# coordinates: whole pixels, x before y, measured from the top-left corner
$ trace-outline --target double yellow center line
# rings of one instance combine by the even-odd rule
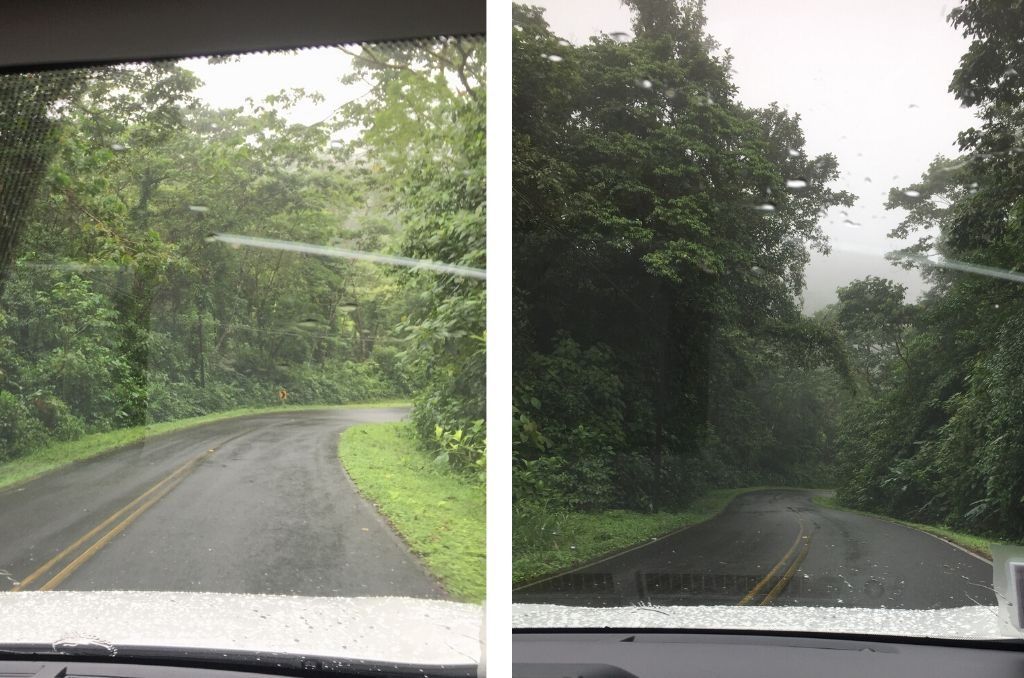
[[[799,518],[799,533],[790,548],[785,554],[765,576],[739,601],[738,605],[745,605],[752,604],[757,597],[776,577],[789,562],[789,567],[779,576],[776,582],[756,604],[761,605],[767,605],[774,601],[777,597],[786,587],[805,558],[809,550],[812,536],[806,532],[803,520]],[[796,553],[796,558],[792,556]]]
[[[212,448],[180,466],[146,491],[57,554],[13,587],[12,591],[25,591],[32,583],[46,575],[85,546],[83,550],[47,581],[37,588],[41,591],[53,590],[114,538],[123,531],[142,514],[170,492],[199,464],[208,458],[216,449]]]

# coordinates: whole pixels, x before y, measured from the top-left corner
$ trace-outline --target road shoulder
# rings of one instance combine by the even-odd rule
[[[460,601],[478,603],[483,601],[486,587],[485,530],[485,494],[483,485],[440,468],[417,448],[409,423],[357,424],[341,433],[338,450],[341,463],[361,494],[370,501],[453,596]]]
[[[844,511],[875,518],[923,532],[944,542],[972,556],[991,564],[992,556],[989,545],[1008,543],[984,537],[957,531],[941,526],[912,522],[899,519],[879,513],[846,507],[838,503],[834,496],[814,496],[811,501],[820,506],[834,510]]]

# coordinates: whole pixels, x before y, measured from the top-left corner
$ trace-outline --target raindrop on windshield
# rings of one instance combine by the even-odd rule
[[[629,33],[619,31],[621,32],[613,32],[608,35],[617,42],[622,43],[629,41],[630,37]]]
[[[653,86],[653,82],[648,79],[637,80],[637,84],[641,87],[645,89],[651,89]]]
[[[916,104],[913,103],[909,104],[908,109],[917,109],[920,107]]]
[[[800,190],[808,187],[808,181],[803,178],[795,178],[793,179],[788,179],[786,182],[786,187],[792,189]]]
[[[777,208],[776,204],[770,201],[759,204],[754,207],[755,210],[763,212],[774,212]]]
[[[922,195],[919,191],[911,189],[902,191],[904,195],[910,198],[918,198]]]
[[[211,243],[216,241],[218,236],[214,233],[209,233],[204,239],[205,242]]]
[[[564,47],[571,47],[571,43],[568,40],[564,39],[558,39],[558,44]]]
[[[209,209],[207,206],[197,205],[189,205],[189,210],[198,213],[205,213],[209,211]]]
[[[844,219],[842,223],[847,226],[851,228],[856,228],[860,226],[860,224],[848,218]]]
[[[555,54],[551,54],[549,55],[545,55],[548,60],[552,62],[559,62],[563,61],[563,57],[560,56]]]
[[[800,153],[800,151],[792,148],[788,150],[788,153],[790,157],[799,157]]]
[[[122,152],[127,150],[129,148],[125,145],[120,143],[115,143],[110,146],[112,151],[118,152]]]

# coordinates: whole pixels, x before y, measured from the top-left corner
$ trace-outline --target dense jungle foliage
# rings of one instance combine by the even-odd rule
[[[613,507],[654,510],[682,507],[709,486],[820,478],[833,425],[825,410],[837,373],[848,373],[839,337],[801,314],[798,300],[809,248],[828,250],[819,215],[830,206],[852,204],[854,195],[828,187],[839,176],[835,156],[808,157],[798,117],[780,108],[750,109],[738,102],[727,55],[717,55],[699,3],[664,0],[632,1],[635,36],[601,35],[576,48],[551,33],[539,9],[514,7],[513,83],[514,491],[518,506],[554,504],[580,510]]]
[[[798,309],[809,248],[829,251],[819,224],[830,206],[851,204],[856,197],[835,187],[838,161],[833,156],[807,157],[798,115],[778,108],[750,109],[739,103],[729,73],[730,59],[706,33],[701,0],[626,0],[633,14],[633,34],[599,35],[576,47],[551,32],[540,9],[516,5],[513,32],[514,181],[514,497],[519,525],[552,511],[667,510],[685,506],[707,488],[763,484],[831,484],[846,505],[1006,538],[1024,539],[1024,274],[1016,273],[1024,259],[1024,13],[999,0],[968,0],[947,18],[972,41],[950,86],[961,103],[979,110],[980,124],[959,134],[960,158],[937,158],[916,184],[892,188],[887,208],[907,210],[892,238],[919,237],[917,244],[893,255],[894,264],[920,268],[931,287],[919,302],[908,301],[904,286],[872,276],[844,285],[835,304],[807,318]]]
[[[951,11],[949,21],[972,41],[951,81],[950,90],[963,105],[977,108],[979,123],[959,134],[960,158],[936,158],[916,184],[892,189],[888,206],[905,208],[909,214],[891,235],[898,237],[917,236],[917,243],[895,258],[906,266],[920,266],[932,287],[918,303],[908,304],[901,289],[875,281],[862,284],[858,305],[839,304],[861,346],[871,347],[862,363],[870,386],[843,417],[836,477],[842,502],[918,521],[946,523],[960,529],[1016,540],[1024,538],[1024,304],[1020,270],[1024,256],[1024,78],[1024,14],[1012,3],[990,0],[971,0]]]
[[[340,84],[358,84],[362,93],[317,124],[294,123],[291,110],[323,99],[321,93],[294,87],[229,110],[212,107],[196,94],[201,82],[185,62],[162,62],[0,76],[0,262],[4,268],[0,310],[0,463],[51,443],[94,432],[248,406],[298,403],[330,404],[411,396],[421,443],[438,460],[476,476],[484,464],[484,285],[480,280],[339,258],[225,244],[216,233],[407,256],[483,269],[485,248],[484,51],[482,41],[451,40],[428,43],[332,49],[338,63],[351,62]]]

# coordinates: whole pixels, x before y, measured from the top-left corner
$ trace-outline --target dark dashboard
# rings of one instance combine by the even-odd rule
[[[1024,675],[1024,644],[1019,641],[966,641],[865,637],[825,637],[806,634],[772,635],[768,634],[604,631],[582,632],[521,632],[514,633],[512,652],[514,678],[790,678],[819,676],[831,678],[898,677],[945,678],[975,676],[994,678]]]

